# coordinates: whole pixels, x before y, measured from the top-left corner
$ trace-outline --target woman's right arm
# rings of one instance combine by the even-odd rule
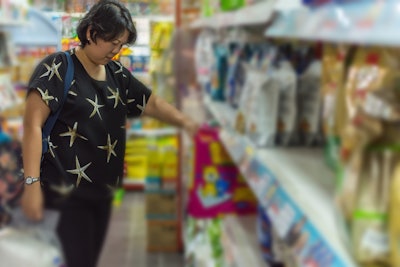
[[[24,177],[40,177],[40,168],[42,152],[42,127],[50,113],[50,109],[44,102],[40,93],[36,90],[31,90],[26,99],[23,121],[22,155],[23,159]],[[24,184],[24,191],[21,200],[21,207],[26,217],[34,221],[41,220],[43,216],[43,208],[44,202],[40,182],[37,182],[30,185]]]

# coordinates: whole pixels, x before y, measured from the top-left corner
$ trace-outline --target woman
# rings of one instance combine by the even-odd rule
[[[41,164],[42,127],[49,114],[57,111],[63,92],[63,84],[67,63],[63,52],[57,52],[47,57],[36,67],[29,84],[24,120],[23,151],[24,173],[25,178],[32,177],[39,181],[25,185],[21,203],[22,209],[27,218],[34,220],[42,220],[44,207],[60,210],[60,219],[57,229],[63,248],[68,267],[95,267],[97,263],[106,234],[111,212],[112,192],[122,179],[125,142],[125,125],[127,117],[149,116],[182,128],[192,135],[197,131],[197,125],[174,107],[154,94],[119,63],[112,60],[124,45],[135,43],[137,33],[128,10],[119,1],[98,1],[80,21],[77,29],[80,45],[70,51],[75,69],[73,82],[58,119],[50,136],[50,147]]]

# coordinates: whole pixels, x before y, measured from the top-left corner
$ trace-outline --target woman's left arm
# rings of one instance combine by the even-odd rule
[[[180,111],[175,107],[160,97],[152,93],[146,105],[144,110],[143,115],[151,117],[157,119],[161,121],[183,129],[193,138],[199,127],[199,125],[191,118],[186,115]]]

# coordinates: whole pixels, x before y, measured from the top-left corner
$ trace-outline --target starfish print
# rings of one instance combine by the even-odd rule
[[[127,104],[133,103],[135,100],[134,98],[130,99],[131,98],[127,98]],[[129,90],[127,88],[126,92],[126,96],[128,96],[128,94]]]
[[[55,155],[54,150],[59,146],[55,146],[50,140],[50,135],[48,138],[48,144],[49,150],[51,154],[53,157],[54,159],[55,157]]]
[[[145,110],[146,104],[146,99],[144,94],[143,96],[143,104],[141,105],[138,104],[136,105],[138,109],[139,109],[143,112]]]
[[[64,182],[60,185],[51,185],[50,188],[51,189],[61,195],[64,196],[68,195],[74,188],[74,185],[72,184],[68,185]]]
[[[127,77],[125,73],[123,73],[123,66],[120,62],[116,61],[117,65],[119,65],[120,69],[119,67],[119,70],[116,71],[115,74],[122,73],[122,75],[124,78],[128,78]]]
[[[108,133],[107,144],[107,145],[102,146],[98,146],[98,148],[102,149],[107,151],[107,162],[108,164],[111,156],[112,153],[115,156],[117,156],[114,150],[116,145],[118,141],[119,140],[115,140],[115,141],[112,145],[111,142],[111,138],[109,134]]]
[[[119,100],[123,106],[124,105],[125,105],[122,100],[120,96],[119,89],[117,88],[115,92],[112,88],[108,87],[109,92],[110,91],[112,95],[107,97],[109,98],[107,99],[115,99],[114,106],[114,108],[116,108],[118,104]]]
[[[119,175],[115,184],[116,185],[113,185],[107,184],[108,189],[110,190],[113,195],[118,187],[120,179]]]
[[[105,105],[99,105],[98,102],[98,98],[96,94],[95,97],[95,101],[91,100],[92,99],[86,98],[86,99],[89,103],[93,105],[93,110],[89,117],[90,118],[91,118],[97,113],[101,120],[102,120],[101,113],[100,115],[99,108],[100,108],[104,106]]]
[[[54,57],[51,67],[47,64],[46,63],[42,64],[46,67],[47,71],[48,72],[46,72],[40,76],[40,78],[48,76],[48,81],[50,81],[54,75],[55,74],[61,82],[62,80],[62,79],[58,71],[59,67],[61,66],[62,62],[60,62],[57,64],[55,64],[56,57],[55,59]]]
[[[88,139],[77,133],[77,130],[78,124],[79,123],[75,122],[72,130],[68,125],[68,132],[62,133],[59,135],[63,137],[68,136],[70,136],[70,146],[71,148],[76,139],[78,137],[85,140],[89,140]]]
[[[77,156],[76,155],[76,160],[75,158],[76,164],[76,169],[68,170],[66,171],[72,174],[76,174],[78,176],[77,179],[76,183],[76,187],[78,187],[80,183],[82,178],[83,178],[88,181],[92,183],[93,181],[85,174],[85,170],[93,163],[91,162],[82,167],[81,168],[80,163]]]
[[[70,90],[69,89],[68,94],[75,96],[77,96],[77,93]]]
[[[116,72],[115,70],[115,74],[122,73],[123,73],[123,66],[120,62],[116,62],[119,67],[119,68]]]
[[[44,91],[40,88],[38,87],[37,89],[41,95],[43,101],[48,105],[49,105],[49,101],[53,100],[57,100],[58,102],[57,98],[55,98],[52,96],[50,96],[48,90]]]

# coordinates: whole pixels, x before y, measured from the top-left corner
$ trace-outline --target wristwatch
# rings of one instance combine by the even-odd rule
[[[30,185],[34,183],[39,181],[40,179],[40,178],[28,176],[28,177],[25,178],[25,184]]]

